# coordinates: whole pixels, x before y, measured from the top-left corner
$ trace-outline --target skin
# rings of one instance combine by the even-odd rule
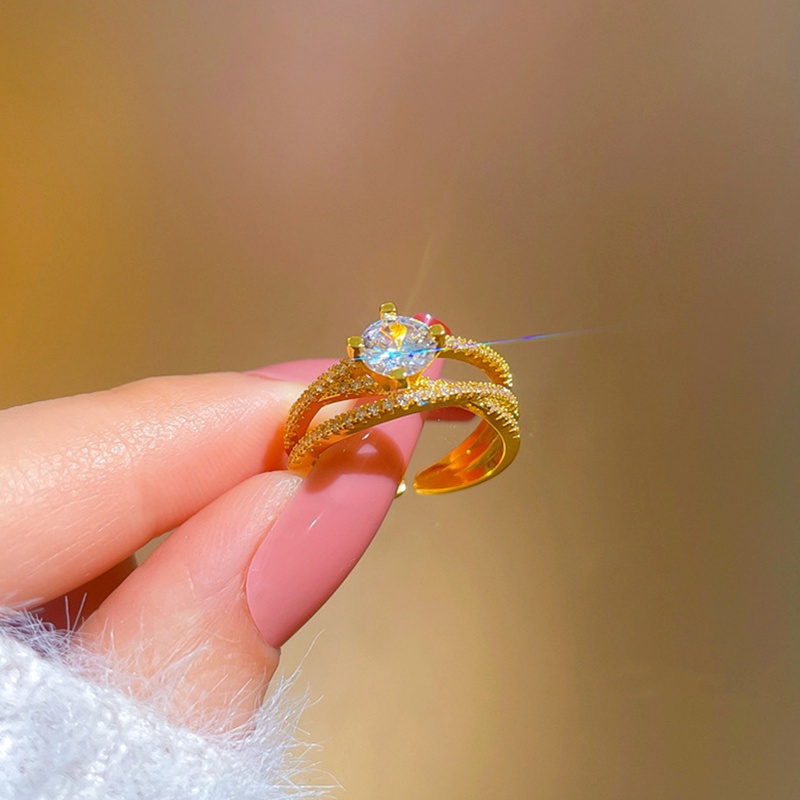
[[[248,615],[242,579],[256,549],[301,481],[282,469],[281,426],[302,385],[239,373],[149,379],[104,392],[37,403],[0,412],[0,545],[5,556],[0,564],[0,598],[5,606],[34,608],[69,591],[94,580],[90,606],[114,589],[77,631],[85,644],[116,662],[135,665],[139,686],[145,686],[148,678],[180,663],[182,677],[174,695],[173,717],[201,728],[224,716],[223,727],[244,723],[260,700],[278,663],[279,651],[264,642]],[[178,529],[145,564],[130,575],[125,567],[107,573],[152,538],[174,528]]]
[[[13,608],[38,608],[45,619],[71,625],[85,646],[119,668],[121,686],[134,694],[147,695],[152,678],[170,676],[171,716],[176,722],[207,731],[244,725],[261,702],[279,661],[279,646],[325,602],[365,550],[389,508],[422,424],[418,417],[403,418],[329,448],[308,480],[284,470],[283,424],[296,397],[330,363],[314,360],[274,366],[251,374],[216,374],[148,379],[104,392],[41,402],[0,412],[0,543],[0,604]],[[167,531],[175,531],[139,568],[132,555],[151,539]],[[280,520],[274,541],[268,537]]]

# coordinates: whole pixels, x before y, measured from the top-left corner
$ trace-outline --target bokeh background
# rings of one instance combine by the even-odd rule
[[[448,497],[402,497],[365,559],[325,609],[284,650],[287,671],[303,662],[303,678],[319,701],[304,719],[311,738],[324,744],[318,760],[351,800],[787,798],[800,796],[800,560],[798,556],[800,201],[800,6],[790,0],[618,0],[245,2],[14,3],[0,5],[0,405],[98,389],[152,374],[245,369],[286,359],[336,355],[388,299],[406,312],[431,311],[460,333],[486,340],[602,326],[599,332],[502,346],[514,369],[524,417],[524,446],[515,466],[492,483]],[[460,440],[464,430],[451,423],[427,428],[420,462]]]

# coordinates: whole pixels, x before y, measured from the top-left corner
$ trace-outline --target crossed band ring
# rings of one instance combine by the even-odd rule
[[[327,447],[348,436],[389,420],[415,413],[449,407],[466,409],[481,420],[474,431],[459,445],[439,461],[416,475],[413,488],[421,494],[443,493],[469,487],[497,475],[513,461],[519,449],[520,437],[518,401],[512,391],[512,377],[506,360],[488,345],[452,335],[439,323],[428,325],[416,318],[399,316],[393,303],[384,303],[380,308],[380,319],[368,326],[362,335],[347,339],[347,357],[332,366],[307,387],[291,408],[286,426],[284,443],[291,470],[307,471]],[[422,373],[436,358],[449,358],[475,365],[488,377],[488,381],[455,381],[428,378]],[[311,424],[322,407],[344,400],[359,400],[359,404],[316,425]]]

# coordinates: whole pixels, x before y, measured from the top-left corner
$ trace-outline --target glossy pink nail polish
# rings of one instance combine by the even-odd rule
[[[324,452],[257,551],[248,570],[246,590],[249,608],[256,625],[269,645],[280,648],[328,599],[352,570],[372,540],[391,506],[424,422],[418,414],[391,421],[330,447]],[[282,374],[288,380],[288,365],[283,365]],[[431,372],[437,374],[439,365],[432,365]],[[274,377],[265,369],[264,377]]]

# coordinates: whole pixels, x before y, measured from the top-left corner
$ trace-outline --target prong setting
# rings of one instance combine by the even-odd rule
[[[409,376],[404,372],[402,368],[397,368],[388,376],[391,381],[392,388],[401,389],[406,389],[409,385],[409,379],[414,376]]]
[[[435,340],[437,349],[442,350],[445,345],[446,330],[441,323],[435,323],[429,327],[429,333]]]
[[[520,444],[519,405],[511,390],[511,375],[505,360],[488,346],[453,335],[447,328],[429,315],[400,316],[392,303],[380,306],[381,318],[367,326],[361,336],[349,336],[346,343],[348,357],[334,364],[304,391],[290,410],[284,438],[290,469],[306,470],[311,467],[324,449],[339,440],[388,420],[437,408],[457,407],[466,409],[479,418],[479,424],[465,440],[442,459],[416,476],[414,486],[419,493],[432,494],[453,491],[485,481],[502,471],[514,460]],[[470,363],[484,372],[489,381],[451,381],[423,376],[424,371],[438,356]],[[363,401],[356,406],[314,426],[314,418],[323,406],[350,399]]]
[[[392,389],[405,388],[414,384],[416,380],[435,358],[439,347],[427,324],[419,319],[399,315],[394,303],[385,303],[380,306],[381,317],[366,328],[362,334],[360,345],[356,350],[360,355],[360,364],[376,381]]]
[[[347,354],[350,359],[361,359],[364,347],[364,340],[362,336],[358,335],[358,336],[349,336],[346,343],[347,350]]]

